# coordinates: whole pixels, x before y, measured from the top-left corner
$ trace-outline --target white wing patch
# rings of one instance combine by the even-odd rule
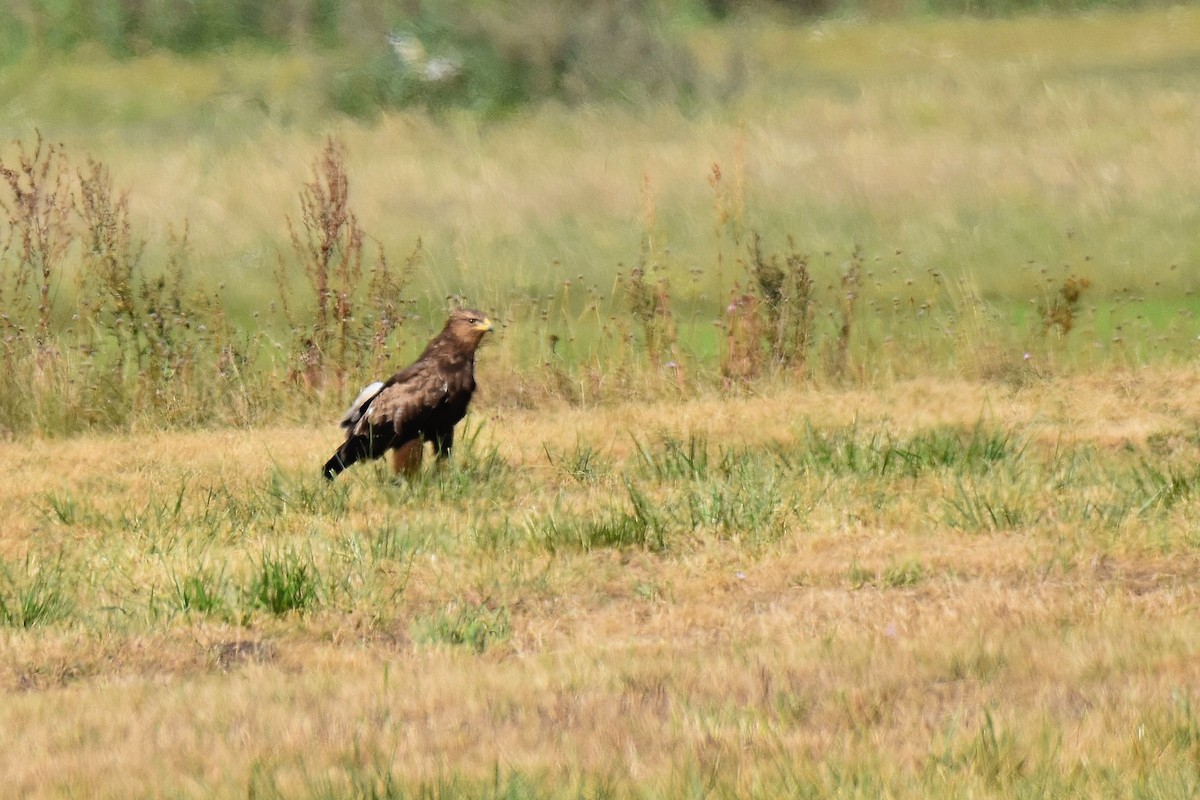
[[[355,399],[339,424],[341,428],[349,430],[360,420],[372,401],[384,387],[383,381],[376,381],[365,387]]]
[[[381,415],[384,413],[382,408],[378,408],[372,404],[366,410],[366,414],[368,421],[371,425],[377,424],[380,420]]]

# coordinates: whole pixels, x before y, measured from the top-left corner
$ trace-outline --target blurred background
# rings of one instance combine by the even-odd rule
[[[481,306],[510,323],[491,355],[521,392],[561,394],[570,400],[647,391],[686,391],[784,373],[790,378],[876,381],[930,372],[1022,381],[1032,368],[1052,371],[1195,357],[1200,266],[1200,7],[1153,2],[636,0],[563,2],[251,0],[11,0],[0,6],[0,163],[3,167],[0,286],[11,364],[31,364],[55,340],[65,376],[94,370],[141,382],[152,354],[176,348],[152,391],[125,387],[126,399],[177,391],[185,364],[238,365],[269,384],[308,373],[311,388],[356,382],[413,351],[456,302]],[[195,337],[202,326],[209,340],[185,357],[169,337]],[[272,391],[244,387],[249,417]]]

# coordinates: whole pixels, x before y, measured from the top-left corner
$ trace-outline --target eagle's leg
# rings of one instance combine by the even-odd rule
[[[454,442],[454,428],[452,427],[437,432],[431,439],[433,443],[435,455],[441,464],[450,457]]]
[[[413,478],[419,471],[422,463],[424,443],[420,438],[416,438],[399,447],[392,450],[392,464],[395,475],[403,474],[408,479]]]

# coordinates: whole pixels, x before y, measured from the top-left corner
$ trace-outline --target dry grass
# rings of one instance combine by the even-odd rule
[[[1183,470],[1196,457],[1200,399],[1192,371],[1147,370],[1014,388],[915,380],[881,392],[777,389],[760,397],[537,413],[481,405],[474,419],[483,426],[460,464],[405,487],[366,467],[329,490],[315,474],[336,433],[287,428],[18,441],[0,446],[10,477],[1,484],[3,561],[18,579],[58,563],[71,605],[61,618],[3,632],[0,770],[21,796],[333,796],[425,790],[446,795],[555,796],[579,791],[672,796],[697,792],[1012,796],[1013,791],[1168,796],[1195,782],[1196,568],[1193,495],[1107,521],[1085,516],[1147,464]],[[738,530],[668,519],[663,551],[634,546],[543,549],[534,531],[548,517],[594,519],[624,493],[623,480],[654,498],[663,514],[684,494],[724,487],[751,504],[754,490],[778,482],[784,500],[773,517]],[[910,444],[929,433],[980,426],[1010,437],[993,466],[901,470],[864,466],[872,434]],[[248,604],[235,589],[267,553],[303,553],[320,576],[315,603],[280,616]],[[200,565],[224,576],[226,610],[206,614],[172,607],[170,579]],[[819,447],[812,433],[857,441],[865,460],[782,471],[751,456],[774,447],[796,459]],[[1011,526],[973,526],[950,512],[964,485],[1025,515]],[[702,436],[710,462],[691,476],[669,476],[667,454],[653,443]],[[657,460],[660,473],[650,473],[635,440]]]

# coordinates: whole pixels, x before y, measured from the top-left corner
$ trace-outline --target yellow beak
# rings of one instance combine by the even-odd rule
[[[474,326],[475,329],[482,332],[492,331],[494,329],[494,325],[490,318],[485,317]]]

